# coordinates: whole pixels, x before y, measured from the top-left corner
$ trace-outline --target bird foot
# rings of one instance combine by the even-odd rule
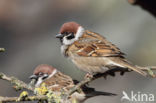
[[[85,79],[92,79],[93,77],[93,75],[89,73],[87,73],[84,78]]]
[[[108,74],[109,75],[113,77],[114,77],[116,72],[120,72],[120,75],[124,75],[125,72],[131,72],[127,69],[119,68],[113,68],[115,69],[111,69],[103,73],[99,73],[93,76],[96,78],[97,77],[103,76],[106,80],[107,78]]]

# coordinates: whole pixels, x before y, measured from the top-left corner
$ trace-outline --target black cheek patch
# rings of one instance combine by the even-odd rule
[[[69,40],[70,40],[74,38],[75,38],[74,33],[70,34],[69,35],[69,36],[65,37]]]
[[[42,78],[43,80],[47,78],[48,77],[44,77]]]
[[[44,80],[45,79],[49,77],[49,75],[43,75],[42,79]]]

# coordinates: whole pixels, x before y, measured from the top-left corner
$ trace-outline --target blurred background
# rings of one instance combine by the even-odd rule
[[[71,62],[71,61],[63,57],[60,52],[61,43],[54,37],[59,31],[60,26],[65,22],[71,21],[75,21],[82,25],[86,29],[99,33],[104,36],[110,41],[115,44],[125,53],[127,58],[132,62],[141,66],[156,65],[155,59],[156,55],[156,39],[156,21],[154,17],[147,12],[143,10],[137,6],[133,6],[125,0],[0,0],[0,47],[4,47],[6,50],[6,52],[0,54],[0,72],[3,72],[9,75],[18,77],[19,79],[29,83],[29,77],[32,73],[35,67],[40,64],[48,64],[52,65],[57,68],[62,72],[69,75],[75,79],[82,80],[84,76],[84,73],[76,68]],[[84,103],[121,103],[122,91],[126,91],[130,96],[131,91],[144,93],[151,94],[156,94],[156,79],[146,78],[134,72],[130,72],[132,73],[127,73],[123,76],[118,75],[114,78],[109,76],[106,81],[102,78],[92,82],[89,86],[97,88],[96,90],[111,92],[119,95],[115,97],[106,97],[102,96],[91,98]],[[0,96],[16,96],[20,93],[15,92],[8,82],[0,80]],[[124,103],[129,103],[125,101]]]

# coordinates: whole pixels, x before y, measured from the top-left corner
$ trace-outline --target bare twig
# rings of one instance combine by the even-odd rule
[[[8,76],[3,73],[0,73],[0,79],[1,79],[11,82],[14,86],[15,84],[14,88],[17,90],[25,88],[26,89],[33,91],[35,89],[33,88],[22,81],[21,81],[18,79],[17,78]]]
[[[74,87],[70,90],[69,91],[67,94],[67,97],[71,95],[77,90],[84,85],[87,84],[96,79],[103,77],[105,78],[108,74],[107,72],[103,73],[100,73],[96,75],[95,75],[91,78],[87,78],[82,81],[79,83]],[[156,70],[156,66],[149,66],[145,67],[137,66],[136,64],[136,66],[144,71],[150,72],[148,71],[150,70]],[[152,77],[156,77],[154,73],[152,72],[154,71],[150,71],[154,74],[148,74]],[[120,69],[117,69],[116,72],[120,72]]]
[[[89,79],[85,79],[79,83],[71,89],[68,91],[67,95],[66,99],[67,98],[71,95],[77,90],[84,85],[94,80],[94,78],[89,78],[91,79],[87,78]]]
[[[156,70],[156,66],[148,66],[144,67],[136,65],[138,67],[144,71],[148,71],[149,69],[154,70]]]

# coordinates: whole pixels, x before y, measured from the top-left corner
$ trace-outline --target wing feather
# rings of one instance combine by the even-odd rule
[[[88,57],[92,56],[97,57],[106,56],[104,57],[108,56],[111,57],[115,56],[124,58],[123,55],[124,57],[124,53],[121,52],[120,49],[115,46],[115,45],[108,41],[103,37],[99,34],[93,32],[87,31],[86,31],[80,39],[74,43],[75,47],[79,49],[77,49],[77,54],[80,56],[84,56]]]

